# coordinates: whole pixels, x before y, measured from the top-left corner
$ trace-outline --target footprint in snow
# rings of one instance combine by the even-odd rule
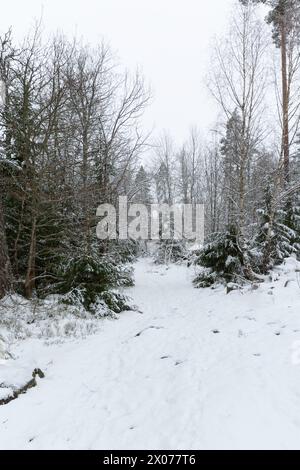
[[[244,317],[244,318],[250,321],[255,321],[256,322],[257,321],[255,317],[247,316]]]
[[[174,362],[174,365],[177,366],[183,364],[184,361],[178,360]],[[171,356],[169,356],[165,355],[167,356],[162,356],[160,359],[162,360],[171,359]]]
[[[155,326],[150,326],[142,330],[135,335],[135,337],[139,337],[140,336],[146,331],[150,329],[155,329],[157,330],[162,329],[165,327]]]

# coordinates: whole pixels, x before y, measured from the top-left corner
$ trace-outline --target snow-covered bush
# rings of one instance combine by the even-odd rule
[[[98,318],[112,313],[106,305],[99,306],[96,315],[86,311],[82,304],[74,305],[66,305],[62,296],[49,296],[44,299],[39,299],[27,300],[18,295],[4,297],[0,303],[0,356],[5,359],[9,357],[10,346],[16,341],[23,340],[29,337],[40,338],[53,341],[62,340],[63,338],[78,337],[84,337],[96,332],[99,328],[100,324]]]
[[[180,262],[187,259],[188,253],[184,242],[180,240],[169,239],[171,240],[164,240],[160,241],[157,249],[154,255],[154,260],[156,264],[162,264],[175,263]]]
[[[0,361],[5,359],[6,357],[7,351],[5,342],[1,335],[0,336]]]
[[[244,261],[244,256],[238,244],[236,233],[233,228],[225,232],[212,234],[208,241],[200,251],[198,256],[195,261],[195,265],[200,265],[202,269],[194,280],[194,285],[199,288],[204,287],[209,287],[218,282],[223,283],[235,282],[242,279],[245,274],[243,265]]]
[[[98,257],[85,255],[76,257],[69,261],[63,269],[61,275],[61,281],[55,287],[56,292],[63,295],[65,303],[73,305],[81,305],[87,310],[94,313],[103,309],[107,306],[108,310],[117,313],[130,309],[127,297],[114,291],[118,287],[128,287],[133,285],[132,276],[132,270],[126,266],[117,264],[115,261],[108,257]]]
[[[142,249],[141,242],[137,241],[129,239],[130,240],[118,240],[110,242],[110,256],[113,257],[115,262],[121,264],[134,262],[143,251]]]

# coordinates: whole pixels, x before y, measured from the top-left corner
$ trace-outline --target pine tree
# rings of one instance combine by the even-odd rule
[[[267,23],[272,25],[273,28],[272,33],[274,44],[280,49],[281,57],[282,91],[282,138],[283,160],[283,177],[285,186],[289,184],[290,166],[290,125],[289,121],[290,117],[290,93],[291,83],[289,83],[289,68],[292,66],[289,63],[289,43],[295,39],[299,42],[300,24],[300,7],[299,0],[239,0],[242,4],[246,5],[250,2],[258,4],[261,3],[270,6],[270,10],[266,19]]]

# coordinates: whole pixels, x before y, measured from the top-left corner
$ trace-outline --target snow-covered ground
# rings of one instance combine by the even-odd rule
[[[0,366],[0,383],[15,385],[30,377],[33,369],[39,366],[47,377],[39,380],[37,386],[10,403],[0,407],[0,449],[246,449],[251,448],[300,449],[300,293],[294,261],[290,260],[278,270],[273,279],[254,290],[235,291],[226,295],[223,288],[200,290],[192,288],[193,270],[182,266],[156,267],[148,259],[137,263],[135,272],[136,286],[129,291],[142,313],[130,312],[122,314],[118,320],[102,319],[99,331],[83,339],[75,339],[62,343],[46,344],[42,339],[32,338],[18,343],[12,352],[17,359],[3,362]]]

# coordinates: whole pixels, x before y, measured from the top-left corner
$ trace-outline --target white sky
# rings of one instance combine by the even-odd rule
[[[29,30],[35,18],[39,18],[43,11],[43,23],[48,31],[62,30],[68,36],[76,35],[93,44],[103,38],[117,51],[122,63],[134,71],[137,65],[141,68],[154,93],[154,99],[145,116],[145,127],[149,129],[155,126],[155,133],[165,129],[170,131],[178,143],[184,139],[191,125],[197,125],[205,133],[213,124],[216,114],[216,107],[205,86],[205,76],[207,72],[210,44],[214,36],[222,33],[226,26],[234,0],[48,0],[10,0],[2,4],[0,19],[0,32],[2,33],[12,26],[16,36],[20,37]]]

